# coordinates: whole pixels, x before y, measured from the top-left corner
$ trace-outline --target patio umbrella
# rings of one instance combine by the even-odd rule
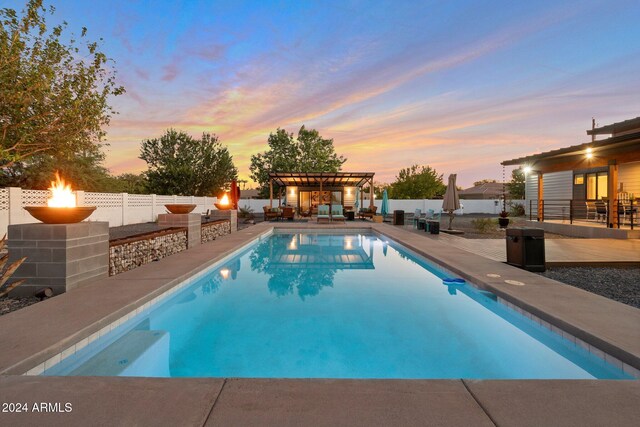
[[[454,211],[460,208],[460,205],[458,191],[456,187],[456,174],[450,174],[448,180],[448,184],[446,192],[444,198],[442,208],[445,212],[446,210],[449,214],[449,225],[448,229],[451,230],[451,227],[454,216]]]
[[[383,217],[384,218],[389,212],[389,204],[387,191],[388,190],[384,189],[381,207],[381,213]]]

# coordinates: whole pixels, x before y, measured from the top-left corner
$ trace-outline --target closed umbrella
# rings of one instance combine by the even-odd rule
[[[385,188],[383,192],[383,197],[381,207],[381,213],[383,217],[383,218],[388,214],[389,210],[389,204],[387,191]]]
[[[460,205],[458,191],[456,187],[456,174],[450,174],[449,176],[447,189],[444,198],[442,208],[445,212],[446,210],[449,214],[449,225],[448,229],[451,230],[452,223],[454,216],[454,211],[460,208]]]

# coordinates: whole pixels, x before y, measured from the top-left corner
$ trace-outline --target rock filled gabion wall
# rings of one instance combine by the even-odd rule
[[[214,240],[221,236],[231,233],[231,223],[227,220],[222,221],[218,221],[202,225],[201,234],[201,242],[204,243]]]
[[[109,274],[110,276],[124,272],[154,261],[158,260],[187,249],[187,229],[181,229],[173,231],[135,237],[114,242],[110,246]]]

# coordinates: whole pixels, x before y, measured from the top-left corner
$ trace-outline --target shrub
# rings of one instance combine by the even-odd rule
[[[7,283],[11,276],[15,271],[26,259],[26,257],[15,261],[8,266],[6,266],[10,254],[6,253],[0,258],[0,297],[7,295],[10,291],[21,284],[25,281],[24,279],[16,281],[12,283]],[[6,241],[6,234],[0,241],[0,251],[3,251]]]
[[[519,203],[511,203],[510,206],[510,216],[515,217],[525,216],[525,208],[523,204]]]
[[[253,219],[254,217],[253,209],[248,206],[244,205],[246,206],[239,208],[238,213],[238,217],[243,218],[249,219]]]
[[[496,220],[491,218],[476,218],[471,221],[471,225],[475,228],[474,229],[481,233],[485,233],[495,228],[497,224]]]

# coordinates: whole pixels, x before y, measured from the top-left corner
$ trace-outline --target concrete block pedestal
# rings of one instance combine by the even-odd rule
[[[237,226],[238,222],[237,217],[237,210],[233,210],[214,210],[210,212],[211,219],[215,220],[219,220],[226,219],[230,221],[231,229],[231,233],[236,232],[238,228]]]
[[[191,248],[197,245],[201,244],[201,214],[190,213],[188,214],[158,214],[158,225],[164,227],[184,227],[188,229],[187,236],[188,240],[187,244],[187,248]]]
[[[15,272],[11,279],[27,279],[24,283],[13,290],[10,295],[19,296],[30,296],[40,289],[46,287],[52,288],[55,294],[63,293],[73,288],[87,284],[97,279],[108,277],[109,255],[109,222],[81,222],[74,224],[45,224],[41,223],[9,225],[7,245],[11,262],[26,256],[26,260]]]

